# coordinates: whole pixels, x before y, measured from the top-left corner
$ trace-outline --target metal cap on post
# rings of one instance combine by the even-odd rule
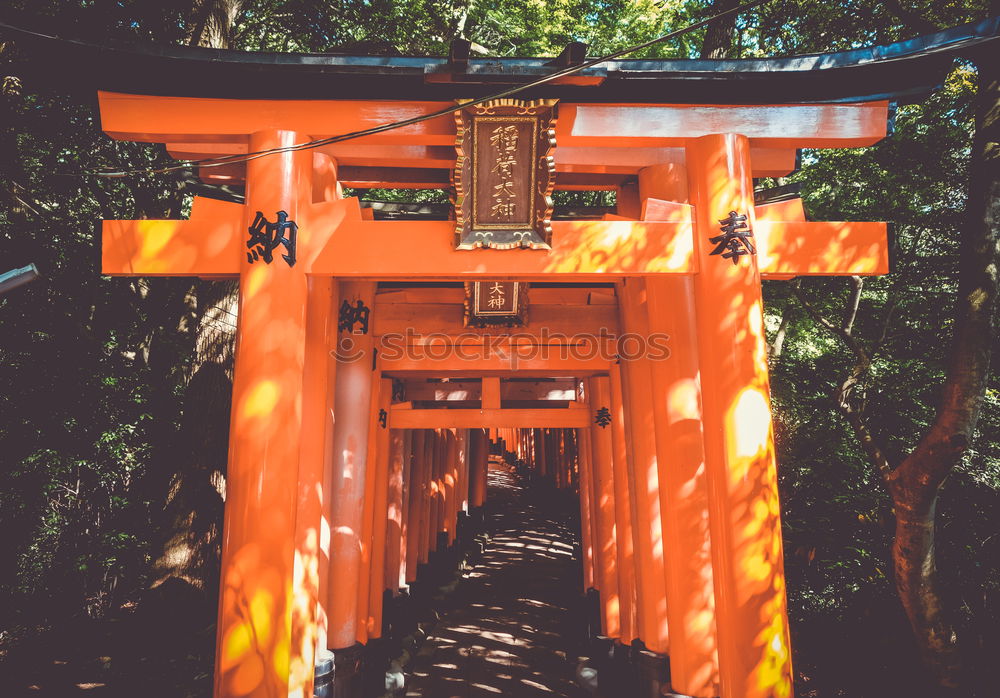
[[[40,275],[36,266],[32,263],[22,268],[16,268],[0,275],[0,295],[4,294],[37,279]]]

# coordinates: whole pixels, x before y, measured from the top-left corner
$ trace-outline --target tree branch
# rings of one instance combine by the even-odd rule
[[[855,356],[855,361],[847,375],[834,392],[835,403],[856,436],[870,462],[885,480],[893,473],[893,467],[884,451],[879,445],[865,420],[864,408],[855,406],[852,400],[853,394],[869,371],[871,364],[870,356],[863,346],[851,332],[860,302],[860,295],[862,286],[860,277],[852,277],[854,290],[845,309],[844,320],[839,326],[822,315],[806,298],[801,288],[800,279],[792,282],[791,289],[794,296],[815,322],[842,340]]]

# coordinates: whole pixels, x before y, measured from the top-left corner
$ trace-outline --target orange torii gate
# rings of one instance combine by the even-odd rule
[[[883,223],[807,222],[800,199],[755,202],[753,179],[791,173],[799,149],[869,146],[885,136],[890,100],[924,94],[942,81],[954,49],[996,36],[996,21],[895,46],[802,59],[759,61],[610,61],[484,109],[303,149],[291,146],[421,116],[581,61],[576,44],[555,59],[472,59],[461,41],[446,58],[287,56],[187,49],[114,49],[24,34],[18,45],[62,58],[60,78],[99,84],[100,125],[114,139],[164,144],[174,158],[247,157],[198,170],[203,181],[246,187],[242,202],[195,197],[188,220],[103,221],[102,273],[239,278],[240,290],[218,632],[215,696],[311,696],[318,650],[334,650],[336,696],[361,695],[354,672],[363,646],[382,635],[382,594],[413,584],[436,549],[453,544],[462,514],[483,505],[490,438],[564,488],[580,490],[586,584],[599,590],[602,632],[623,647],[640,641],[652,663],[669,660],[671,690],[700,698],[790,697],[792,679],[760,280],[810,275],[862,275],[888,272],[887,232]],[[503,334],[502,350],[469,354],[458,348],[492,346],[488,329],[468,330],[459,300],[421,297],[418,286],[439,281],[432,294],[446,297],[448,282],[533,283],[526,326]],[[341,187],[446,188],[455,185],[453,220],[377,220]],[[668,337],[669,357],[539,354],[524,348],[578,346],[579,338],[550,339],[543,331],[598,333],[610,326],[619,335]],[[551,188],[616,191],[616,212],[599,217],[552,218]],[[432,360],[417,350],[390,356],[385,337],[405,326],[418,331],[406,347],[449,347],[448,358]],[[537,218],[511,226],[501,224],[527,196],[538,203]],[[510,158],[478,171],[475,149],[488,143]],[[496,141],[476,140],[478,116],[504,122]],[[542,287],[552,282],[588,286],[582,293]],[[533,143],[527,168],[518,148]],[[428,378],[446,380],[426,396]],[[413,398],[396,394],[409,380]]]
[[[365,640],[375,628],[358,628],[359,589],[367,590],[364,509],[369,423],[375,401],[370,366],[330,362],[340,302],[372,307],[375,279],[567,279],[620,279],[625,325],[644,333],[661,330],[671,337],[670,361],[636,361],[611,394],[623,392],[630,451],[623,462],[635,492],[636,624],[628,631],[657,653],[670,653],[673,686],[691,695],[713,696],[717,680],[726,696],[791,695],[791,672],[759,278],[820,274],[878,274],[887,272],[885,225],[878,223],[808,223],[798,202],[753,205],[753,142],[775,149],[867,145],[884,135],[887,103],[864,104],[754,107],[560,105],[560,125],[572,124],[565,139],[600,154],[602,148],[680,148],[671,162],[643,167],[634,194],[624,187],[614,221],[553,221],[551,250],[456,250],[451,222],[366,221],[357,199],[339,197],[336,159],[308,150],[261,156],[247,163],[245,205],[196,198],[188,221],[106,221],[102,270],[106,274],[240,276],[240,301],[219,631],[217,695],[309,694],[320,612],[326,614],[327,642],[337,653]],[[100,94],[103,128],[117,138],[187,144],[242,140],[249,153],[301,143],[333,130],[346,131],[441,105],[320,100],[279,106],[249,101]],[[280,211],[297,224],[296,264],[265,265],[247,255],[247,232],[259,213]],[[736,263],[711,255],[720,224],[730,211],[747,212],[757,251]],[[427,145],[448,138],[436,121],[387,138]],[[329,595],[319,598],[324,530],[329,530]],[[465,362],[435,370],[484,371],[504,368]],[[501,426],[480,411],[462,426]],[[414,366],[382,365],[382,372],[413,370]],[[333,454],[324,445],[332,431]]]

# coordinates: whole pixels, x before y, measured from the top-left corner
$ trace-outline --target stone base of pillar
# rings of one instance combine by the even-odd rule
[[[368,697],[380,696],[385,693],[386,671],[390,662],[389,645],[384,638],[370,638],[368,642],[364,647],[363,672],[363,696]]]
[[[662,698],[664,691],[669,690],[670,683],[669,662],[667,655],[655,653],[647,649],[641,640],[634,640],[631,649],[632,662],[636,670],[638,682],[638,689],[636,696],[642,698]]]
[[[333,658],[333,669],[329,692],[321,698],[363,698],[363,662],[365,649],[364,645],[358,643],[346,648],[332,650]]]
[[[398,595],[391,598],[386,606],[390,620],[388,630],[382,635],[385,637],[402,638],[412,634],[417,630],[418,620],[415,601],[412,595],[412,583],[409,589],[401,590]]]
[[[595,668],[597,672],[598,695],[604,696],[605,694],[600,691],[602,677],[604,677],[604,686],[610,685],[610,677],[613,671],[612,665],[613,659],[613,650],[615,642],[613,638],[602,636],[595,636],[589,640],[587,656],[590,658],[589,664]]]
[[[317,652],[314,673],[314,683],[313,694],[314,698],[332,698],[333,694],[333,681],[335,664],[333,652],[327,649],[322,649]]]
[[[602,662],[602,666],[598,668],[598,693],[603,698],[633,698],[640,695],[637,691],[637,677],[635,669],[630,660],[631,648],[615,640],[611,649],[610,656]]]
[[[592,588],[587,590],[584,602],[585,616],[587,624],[587,638],[592,639],[601,636],[602,630],[601,595],[599,590]]]
[[[474,534],[471,529],[471,523],[469,513],[464,511],[460,511],[457,516],[456,529],[456,538],[455,545],[462,549],[464,546]]]

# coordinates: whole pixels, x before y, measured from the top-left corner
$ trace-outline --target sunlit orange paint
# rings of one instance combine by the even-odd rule
[[[637,358],[623,358],[621,362],[626,428],[629,435],[629,464],[633,494],[633,531],[637,577],[637,595],[639,607],[639,636],[651,651],[666,654],[669,649],[669,638],[666,593],[666,574],[664,566],[655,425],[653,419],[653,397],[651,391],[651,361],[645,352]],[[620,285],[622,322],[625,331],[643,337],[649,337],[649,321],[645,311],[644,285],[641,279],[628,279]]]
[[[371,335],[354,334],[349,336],[365,357],[355,361],[338,362],[334,412],[335,418],[332,447],[333,456],[330,505],[331,539],[328,610],[329,617],[328,644],[331,649],[343,649],[355,645],[359,632],[359,585],[362,573],[362,552],[367,474],[368,437],[371,426],[371,409],[372,374],[370,360],[366,360],[371,350]],[[373,282],[341,282],[340,298],[353,305],[359,299],[371,308],[375,287]]]
[[[423,486],[425,467],[425,444],[426,432],[421,429],[412,430],[412,459],[410,467],[410,475],[405,484],[407,503],[405,535],[405,556],[404,573],[406,584],[416,580],[421,551],[421,523],[423,507]]]
[[[743,135],[711,135],[692,141],[687,147],[690,194],[696,210],[696,245],[705,261],[694,281],[704,411],[706,468],[708,479],[720,670],[723,695],[744,698],[767,698],[791,696],[792,679],[773,441],[770,424],[768,376],[763,346],[760,280],[755,257],[746,255],[736,266],[718,257],[709,257],[709,238],[717,234],[719,220],[732,210],[749,212],[753,226],[753,191],[748,160],[749,142]]]
[[[634,485],[630,477],[627,452],[627,442],[620,372],[616,364],[609,370],[609,385],[608,404],[611,417],[610,427],[612,438],[613,472],[616,508],[616,525],[618,549],[619,602],[621,625],[621,639],[626,645],[639,636],[639,595],[634,548],[635,542],[633,531],[634,520],[632,512],[635,505]]]
[[[605,631],[665,652],[669,622],[673,688],[697,697],[714,695],[716,626],[723,698],[789,697],[791,668],[759,276],[780,279],[812,274],[881,274],[889,268],[885,227],[882,223],[806,222],[800,200],[753,206],[750,177],[788,172],[796,148],[868,145],[884,136],[887,103],[820,105],[704,105],[594,104],[560,103],[556,168],[561,172],[638,173],[638,181],[621,186],[617,213],[599,221],[554,221],[551,250],[456,251],[449,221],[378,221],[354,199],[341,199],[336,157],[348,158],[353,166],[450,167],[455,122],[446,117],[317,150],[269,156],[231,167],[200,170],[200,176],[247,184],[246,205],[195,197],[189,221],[104,221],[102,271],[112,275],[193,275],[240,278],[240,302],[217,647],[216,697],[311,695],[313,653],[320,642],[338,650],[377,634],[381,589],[412,581],[443,530],[453,543],[458,512],[486,501],[487,433],[560,487],[581,490],[588,583],[601,588]],[[624,369],[605,360],[452,360],[434,367],[441,373],[489,374],[478,423],[475,410],[388,410],[409,432],[402,441],[373,427],[370,362],[332,365],[329,336],[341,276],[345,294],[373,307],[374,279],[482,278],[553,279],[618,281],[625,328],[669,333],[673,356],[665,362],[626,362]],[[163,143],[192,157],[259,150],[425,114],[444,106],[444,102],[357,100],[223,100],[100,93],[102,125],[113,138]],[[603,397],[613,416],[607,430],[593,425],[587,410],[500,410],[499,377],[517,369],[524,375],[591,377],[591,398]],[[246,261],[246,227],[257,210],[272,218],[279,209],[299,223],[299,260],[294,268]],[[706,253],[719,219],[731,209],[750,213],[758,254],[735,265]],[[382,362],[382,370],[403,373],[428,370],[422,359]]]
[[[327,424],[331,419],[329,385],[335,372],[335,363],[328,354],[327,348],[335,331],[330,322],[332,308],[336,307],[335,296],[336,285],[328,278],[311,278],[309,282],[309,292],[302,402],[302,427],[304,436],[301,443],[298,479],[298,501],[293,586],[292,645],[289,696],[311,697],[316,650],[326,638],[326,616],[325,579],[329,564],[328,538],[324,543],[324,518],[328,494],[326,478]]]
[[[649,332],[669,337],[669,357],[650,362],[663,532],[668,620],[671,633],[670,660],[672,688],[682,694],[704,698],[717,695],[718,660],[707,487],[704,457],[701,391],[697,350],[698,344],[692,278],[648,276],[645,280]],[[689,215],[687,170],[680,165],[650,167],[640,172],[640,193],[644,217]]]
[[[378,420],[378,410],[383,409],[387,411],[391,403],[392,385],[391,379],[381,378],[380,382],[378,406],[375,410],[376,418],[373,480],[374,484],[372,543],[367,625],[367,634],[369,638],[381,637],[383,607],[382,609],[386,558],[386,548],[389,505],[388,501],[390,460],[392,456],[390,449],[390,435],[388,423],[384,428]]]
[[[621,622],[619,610],[618,554],[615,525],[616,519],[616,508],[611,433],[608,427],[599,425],[595,421],[590,427],[590,437],[586,445],[590,446],[596,504],[595,513],[598,533],[594,547],[599,551],[599,563],[597,571],[601,591],[603,632],[608,637],[619,638],[621,634]],[[595,377],[588,381],[588,391],[593,412],[610,405],[610,390],[607,377]]]
[[[289,674],[292,649],[291,625],[294,602],[292,593],[295,570],[296,514],[300,451],[299,439],[287,437],[300,432],[309,294],[307,278],[301,270],[275,265],[260,287],[249,297],[245,274],[242,281],[238,328],[242,337],[262,336],[270,330],[277,300],[282,303],[284,346],[245,340],[237,342],[221,576],[215,690],[217,696],[254,696],[287,695],[292,687]],[[248,167],[247,200],[243,225],[248,225],[253,210],[299,212],[301,187],[310,181],[311,157],[289,153],[259,159]],[[270,131],[255,134],[250,141],[261,150],[295,141],[297,133]],[[302,241],[306,247],[323,242],[314,237]]]
[[[405,582],[406,536],[408,524],[407,518],[406,484],[409,478],[410,452],[412,440],[412,430],[391,429],[389,433],[389,464],[387,488],[387,510],[386,551],[384,562],[383,588],[391,590],[395,595]]]

